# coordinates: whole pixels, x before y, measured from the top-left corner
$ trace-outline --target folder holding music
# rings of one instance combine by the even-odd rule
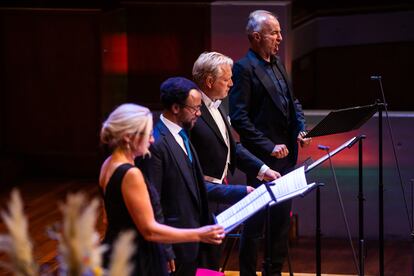
[[[257,188],[235,204],[216,216],[216,223],[224,227],[226,233],[229,232],[264,207],[268,205],[273,205],[298,196],[302,196],[311,190],[316,187],[317,183],[308,184],[305,177],[305,169],[303,166],[271,182],[263,184],[258,187]]]

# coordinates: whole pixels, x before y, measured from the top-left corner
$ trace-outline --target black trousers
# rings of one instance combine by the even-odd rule
[[[259,212],[245,222],[242,233],[240,243],[240,251],[239,255],[240,271],[240,276],[249,276],[256,275],[257,253],[260,241],[264,246],[270,246],[271,258],[270,275],[278,275],[281,273],[283,264],[288,252],[287,244],[289,236],[290,217],[291,205],[291,200],[273,206],[269,208],[270,216],[270,244],[266,245],[264,238],[264,230],[266,218],[266,209]]]
[[[280,275],[283,265],[288,253],[288,244],[290,221],[290,214],[293,201],[289,200],[273,206],[269,208],[270,216],[270,245],[265,245],[264,234],[266,219],[266,209],[260,211],[250,218],[244,224],[240,240],[239,263],[241,276],[256,276],[256,271],[257,253],[260,241],[266,246],[270,246],[270,275]],[[292,162],[287,159],[280,159],[277,167],[271,168],[284,175],[295,168]],[[248,177],[248,185],[256,186],[260,184],[256,178]]]

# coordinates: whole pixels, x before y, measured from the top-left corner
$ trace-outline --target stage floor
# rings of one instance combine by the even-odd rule
[[[26,215],[29,219],[30,235],[33,239],[35,259],[41,264],[46,265],[48,270],[52,271],[56,270],[56,242],[51,240],[46,236],[45,228],[61,219],[58,204],[65,199],[68,192],[81,191],[92,197],[99,196],[97,183],[93,180],[30,180],[18,185],[23,197]],[[322,237],[322,262],[321,266],[323,275],[357,275],[349,244],[346,240]],[[412,259],[411,242],[406,240],[385,240],[385,275],[389,276],[398,275],[412,275]],[[315,243],[313,237],[299,237],[290,244],[291,265],[295,276],[310,275],[315,275]],[[378,243],[374,240],[366,240],[367,252],[365,263],[365,275],[379,275],[378,254]],[[238,249],[237,244],[233,249],[226,268],[226,275],[238,275]],[[9,199],[9,190],[0,192],[0,209],[4,210]],[[5,226],[0,219],[0,234],[5,233]],[[97,223],[98,231],[103,232],[103,223]],[[284,267],[284,276],[289,275],[287,263]],[[263,259],[262,249],[259,255],[258,265]],[[9,275],[5,271],[0,268],[0,275]],[[5,261],[5,256],[0,253],[0,261]],[[354,248],[358,246],[355,240]],[[261,270],[259,265],[256,270]]]

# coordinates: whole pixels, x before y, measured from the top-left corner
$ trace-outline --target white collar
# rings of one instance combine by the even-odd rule
[[[180,126],[168,119],[162,114],[160,115],[160,119],[166,126],[170,131],[172,133],[178,135],[178,133],[183,129]]]
[[[220,105],[222,101],[221,100],[217,100],[213,101],[203,92],[201,93],[202,95],[202,99],[206,106],[210,109],[215,108],[213,109],[218,109],[218,108]]]

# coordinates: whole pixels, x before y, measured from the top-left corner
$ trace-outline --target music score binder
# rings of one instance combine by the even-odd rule
[[[305,170],[303,166],[282,177],[271,182],[260,185],[259,187],[232,206],[227,209],[215,217],[216,223],[223,226],[226,234],[239,225],[268,204],[273,205],[298,196],[304,195],[315,187],[316,187],[316,183],[308,184],[305,177]]]

